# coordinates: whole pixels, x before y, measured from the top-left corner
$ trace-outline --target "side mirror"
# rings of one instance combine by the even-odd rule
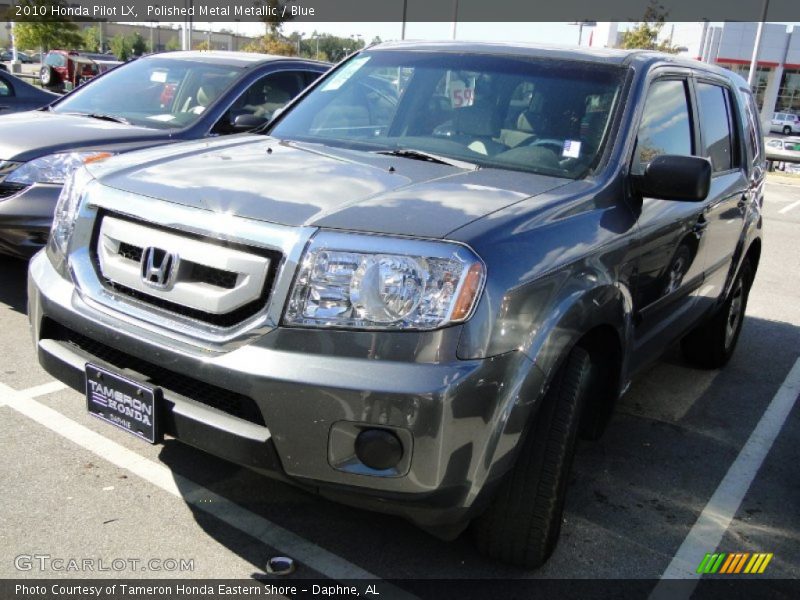
[[[250,114],[243,114],[236,117],[233,124],[233,129],[237,131],[248,131],[261,126],[268,122],[268,119]]]
[[[658,199],[688,201],[696,202],[705,200],[709,193],[712,169],[710,161],[704,158],[688,156],[668,155],[654,157],[646,167],[643,175],[633,176],[634,189],[644,197],[649,197]]]

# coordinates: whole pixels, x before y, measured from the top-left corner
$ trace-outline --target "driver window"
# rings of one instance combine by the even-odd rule
[[[634,176],[643,174],[648,163],[654,158],[661,155],[679,155],[692,156],[694,148],[686,82],[682,80],[658,80],[653,83],[649,89],[638,134],[631,172]]]

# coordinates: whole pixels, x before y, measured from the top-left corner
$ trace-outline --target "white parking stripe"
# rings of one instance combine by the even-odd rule
[[[49,394],[68,389],[66,385],[59,381],[53,381],[27,389],[19,393],[24,396],[29,398],[33,398]]]
[[[210,514],[241,532],[256,538],[303,563],[312,569],[326,576],[337,580],[352,579],[378,579],[375,575],[275,524],[245,509],[204,487],[193,482],[101,435],[31,398],[37,387],[18,392],[0,382],[0,399],[11,408],[116,466],[127,470],[181,499],[194,508]],[[392,598],[415,598],[398,588],[383,584],[379,587],[382,595]],[[37,386],[40,391],[45,386]]]
[[[670,563],[650,597],[653,600],[665,598],[689,597],[700,576],[695,570],[705,554],[714,552],[728,528],[769,451],[800,394],[800,358],[798,358],[781,386],[773,398],[753,431]],[[684,582],[678,589],[668,581],[675,579],[690,579],[694,582]]]
[[[800,200],[799,200],[789,205],[784,207],[778,211],[781,215],[787,213],[797,207],[800,206]]]

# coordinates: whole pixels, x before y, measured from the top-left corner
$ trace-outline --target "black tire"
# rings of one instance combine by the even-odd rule
[[[555,377],[537,414],[531,429],[526,436],[515,464],[502,483],[486,512],[473,521],[472,528],[479,551],[492,558],[512,565],[533,568],[540,566],[548,559],[555,547],[559,536],[566,491],[583,404],[587,394],[592,365],[588,353],[580,348],[574,348]]]
[[[685,359],[694,366],[706,369],[718,369],[725,365],[730,359],[736,347],[743,323],[750,288],[752,284],[753,274],[749,261],[745,260],[742,265],[725,302],[716,313],[682,339],[681,346]]]
[[[53,70],[50,66],[45,65],[40,68],[40,80],[43,86],[48,87],[54,84],[55,78]]]
[[[792,132],[792,130],[790,126],[784,126],[783,130],[783,134],[786,135],[790,135]]]

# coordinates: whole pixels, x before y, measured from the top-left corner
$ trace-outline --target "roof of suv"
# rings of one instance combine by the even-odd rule
[[[399,41],[382,43],[371,47],[370,50],[393,50],[398,49],[428,51],[441,51],[461,53],[472,53],[557,59],[558,60],[576,60],[608,64],[625,65],[635,61],[644,64],[663,61],[686,67],[706,70],[732,79],[737,85],[747,87],[745,80],[738,75],[726,69],[710,64],[658,51],[570,46],[544,45],[519,42],[485,42],[445,41],[429,42]]]

